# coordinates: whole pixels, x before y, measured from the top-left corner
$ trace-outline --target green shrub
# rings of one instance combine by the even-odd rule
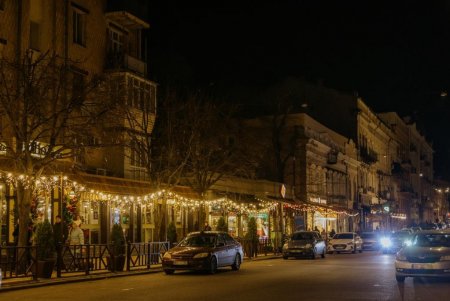
[[[34,240],[35,245],[37,245],[37,260],[43,260],[53,258],[55,257],[55,245],[52,226],[48,220],[45,221],[36,225]]]
[[[125,253],[125,243],[126,245],[125,238],[123,232],[122,226],[119,224],[114,224],[111,231],[110,242],[111,247],[111,251],[114,255],[115,256],[124,255]]]
[[[228,226],[226,222],[225,221],[224,217],[220,217],[217,224],[216,229],[218,231],[228,232]]]
[[[257,234],[257,228],[256,219],[253,217],[251,217],[248,223],[248,230],[245,236],[246,239],[252,241],[258,241],[259,238]]]
[[[177,233],[175,224],[172,222],[170,222],[167,229],[167,238],[169,242],[173,244],[173,243],[177,242]]]

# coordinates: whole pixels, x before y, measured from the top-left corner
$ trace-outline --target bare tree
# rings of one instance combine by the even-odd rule
[[[100,92],[101,78],[93,75],[86,79],[76,74],[68,61],[63,59],[52,53],[45,53],[36,57],[32,52],[28,52],[18,61],[9,61],[3,58],[0,62],[0,119],[2,123],[0,138],[5,153],[1,158],[1,164],[5,168],[21,175],[15,183],[17,196],[19,220],[19,246],[25,246],[27,242],[27,229],[29,218],[32,195],[36,187],[35,182],[40,176],[55,170],[56,166],[62,163],[70,163],[83,147],[89,146],[85,137],[92,136],[94,127],[98,129],[98,118],[105,115],[109,107],[105,101],[106,97]]]

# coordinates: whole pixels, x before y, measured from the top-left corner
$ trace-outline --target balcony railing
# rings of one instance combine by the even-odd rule
[[[127,70],[132,71],[141,75],[147,75],[147,64],[143,61],[140,60],[125,53],[121,52],[109,52],[107,56],[106,68],[109,69],[123,70],[123,69]]]
[[[378,154],[373,150],[369,148],[363,147],[361,147],[359,153],[360,153],[360,157],[362,161],[370,165],[376,163],[378,160]]]

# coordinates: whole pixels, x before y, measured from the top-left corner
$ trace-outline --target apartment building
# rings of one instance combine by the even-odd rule
[[[3,60],[13,62],[29,56],[34,62],[43,56],[53,56],[58,58],[58,62],[65,65],[70,74],[67,78],[68,94],[85,89],[92,78],[101,76],[107,84],[113,83],[120,92],[118,100],[139,122],[145,115],[146,125],[141,135],[148,136],[152,131],[156,114],[156,102],[157,84],[149,79],[147,65],[147,32],[149,25],[144,17],[147,7],[146,1],[82,0],[71,1],[63,0],[1,0],[0,5],[0,55]],[[77,171],[77,179],[94,189],[101,189],[105,193],[122,194],[134,189],[135,193],[148,192],[148,173],[135,149],[126,143],[107,148],[99,146],[104,145],[103,137],[112,137],[110,133],[94,134],[88,140],[79,142],[92,146],[77,154],[69,165]],[[144,209],[137,206],[129,206],[118,211],[111,202],[95,202],[88,194],[80,195],[77,214],[81,216],[90,243],[106,242],[110,225],[119,220],[128,231],[131,241],[139,241],[143,230],[138,222]],[[0,243],[11,243],[14,223],[15,192],[5,181],[2,185],[0,218],[4,235]],[[126,142],[130,128],[130,119],[123,115],[113,121],[114,134],[118,140]],[[54,192],[52,199],[52,219],[60,211],[65,201],[64,196]],[[100,97],[96,101],[101,103],[105,100]]]

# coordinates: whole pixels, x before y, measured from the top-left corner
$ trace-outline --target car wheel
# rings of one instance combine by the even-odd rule
[[[310,259],[314,260],[316,258],[316,254],[314,250],[313,251],[311,256]]]
[[[338,254],[340,254],[340,251],[335,252]]]
[[[321,253],[321,258],[325,258],[326,254],[325,256],[326,252],[324,247],[322,254]]]
[[[164,269],[164,271],[166,275],[170,275],[174,274],[175,270],[168,269]]]
[[[283,259],[286,260],[288,259],[288,256],[283,256]]]
[[[352,253],[355,254],[356,252],[356,245],[354,245],[353,248]]]
[[[396,278],[397,282],[404,282],[406,277],[404,276],[397,276],[396,274]]]
[[[213,256],[210,261],[209,273],[211,274],[215,274],[217,270],[217,261],[216,257]]]
[[[233,265],[231,266],[233,270],[237,270],[236,271],[240,269],[241,261],[241,259],[240,254],[236,254],[235,260]]]
[[[363,248],[362,247],[359,249],[359,253],[362,253],[363,252]]]

